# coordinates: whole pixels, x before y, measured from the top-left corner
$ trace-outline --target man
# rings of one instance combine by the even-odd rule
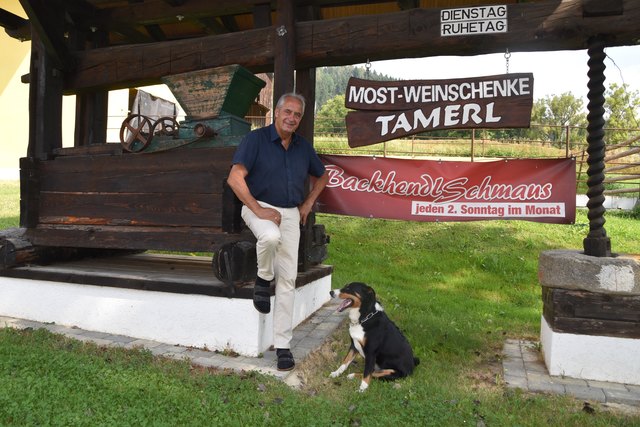
[[[241,216],[257,239],[256,248],[258,269],[253,298],[255,308],[261,313],[270,313],[270,283],[275,277],[274,340],[278,361],[277,366],[279,370],[287,371],[294,368],[295,362],[290,350],[293,327],[293,310],[298,262],[298,251],[300,236],[300,223],[305,224],[316,200],[326,185],[328,176],[322,163],[310,143],[295,132],[299,125],[305,109],[305,100],[300,94],[288,93],[281,96],[275,107],[275,119],[273,124],[250,132],[239,145],[233,158],[233,164],[228,179],[228,184],[243,204]],[[305,182],[310,175],[313,183],[310,193],[306,194]]]

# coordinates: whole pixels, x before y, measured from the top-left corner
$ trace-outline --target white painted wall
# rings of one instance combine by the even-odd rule
[[[76,326],[82,329],[145,339],[169,344],[194,347],[220,351],[231,350],[243,355],[255,357],[264,352],[273,344],[273,312],[266,315],[256,312],[251,299],[242,299],[189,294],[181,294],[37,280],[0,277],[0,316],[4,316],[69,326]],[[294,328],[330,300],[331,279],[329,275],[296,289],[294,309]]]

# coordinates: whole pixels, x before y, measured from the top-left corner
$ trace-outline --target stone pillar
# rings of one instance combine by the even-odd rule
[[[541,344],[545,362],[550,375],[640,385],[640,255],[620,255],[612,257],[593,257],[578,251],[564,250],[552,250],[541,253],[539,260],[539,280],[542,287],[543,311],[541,322]]]

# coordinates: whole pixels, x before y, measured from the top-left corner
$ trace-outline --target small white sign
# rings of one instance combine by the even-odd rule
[[[451,9],[443,9],[441,12],[441,36],[451,36],[500,33],[507,32],[507,5],[494,5],[492,6],[486,6]]]

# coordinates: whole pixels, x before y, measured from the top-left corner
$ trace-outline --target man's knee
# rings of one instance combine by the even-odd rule
[[[267,231],[260,235],[259,240],[260,244],[266,247],[275,248],[280,242],[281,236],[279,232],[275,231]]]

